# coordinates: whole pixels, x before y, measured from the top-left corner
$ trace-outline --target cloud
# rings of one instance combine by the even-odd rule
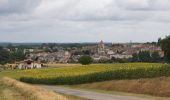
[[[106,41],[112,41],[127,42],[131,40],[134,41],[155,41],[159,37],[169,34],[170,30],[169,28],[170,24],[170,4],[169,0],[0,0],[0,41],[31,42],[42,41],[51,42],[49,41],[64,42],[72,42],[85,41],[83,42],[92,41],[97,41],[102,39]],[[23,38],[21,37],[30,37],[28,38]]]
[[[63,1],[57,0],[43,0],[43,1],[39,7],[38,6],[36,10],[34,13],[35,15],[40,17],[43,18],[51,18],[60,20],[75,21],[103,21],[107,20],[114,21],[121,21],[132,20],[137,21],[135,20],[141,21],[151,19],[154,15],[158,16],[157,15],[156,13],[160,11],[168,11],[169,13],[170,7],[170,3],[166,0],[162,3],[162,1],[160,0],[113,0],[61,0]]]
[[[170,10],[170,4],[169,0],[162,0],[164,1],[160,0],[118,0],[116,1],[119,6],[127,10],[131,10],[142,11],[142,10],[149,11],[166,10]]]
[[[23,13],[28,12],[32,10],[36,7],[37,7],[38,4],[40,4],[41,0],[0,0],[0,15],[6,14],[4,15],[12,14]]]

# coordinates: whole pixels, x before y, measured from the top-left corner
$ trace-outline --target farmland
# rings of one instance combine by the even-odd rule
[[[58,68],[43,69],[23,70],[5,71],[1,72],[0,77],[7,76],[15,78],[25,82],[31,83],[42,84],[78,84],[95,82],[111,80],[130,79],[144,78],[148,78],[164,76],[169,76],[170,74],[170,69],[169,65],[167,65],[156,63],[125,63],[123,64],[102,64],[82,65],[78,65],[70,67]]]

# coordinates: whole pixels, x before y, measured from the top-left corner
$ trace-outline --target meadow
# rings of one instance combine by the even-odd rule
[[[122,64],[101,64],[81,65],[77,65],[69,67],[59,68],[53,68],[26,70],[3,71],[1,72],[0,73],[0,77],[6,76],[18,79],[19,80],[25,82],[39,84],[60,84],[58,85],[67,84],[78,84],[87,83],[104,81],[111,80],[131,79],[146,78],[158,77],[163,76],[170,76],[170,67],[168,64],[150,63],[126,63]]]

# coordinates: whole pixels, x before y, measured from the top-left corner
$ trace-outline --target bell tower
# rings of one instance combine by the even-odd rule
[[[99,44],[98,45],[98,53],[104,55],[105,53],[105,45],[103,41],[101,40]]]

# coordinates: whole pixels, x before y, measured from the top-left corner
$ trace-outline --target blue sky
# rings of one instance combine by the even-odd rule
[[[102,40],[106,42],[128,42],[131,40],[134,42],[158,41],[156,40],[160,37],[164,37],[170,34],[170,0],[0,0],[0,42],[97,42]]]

